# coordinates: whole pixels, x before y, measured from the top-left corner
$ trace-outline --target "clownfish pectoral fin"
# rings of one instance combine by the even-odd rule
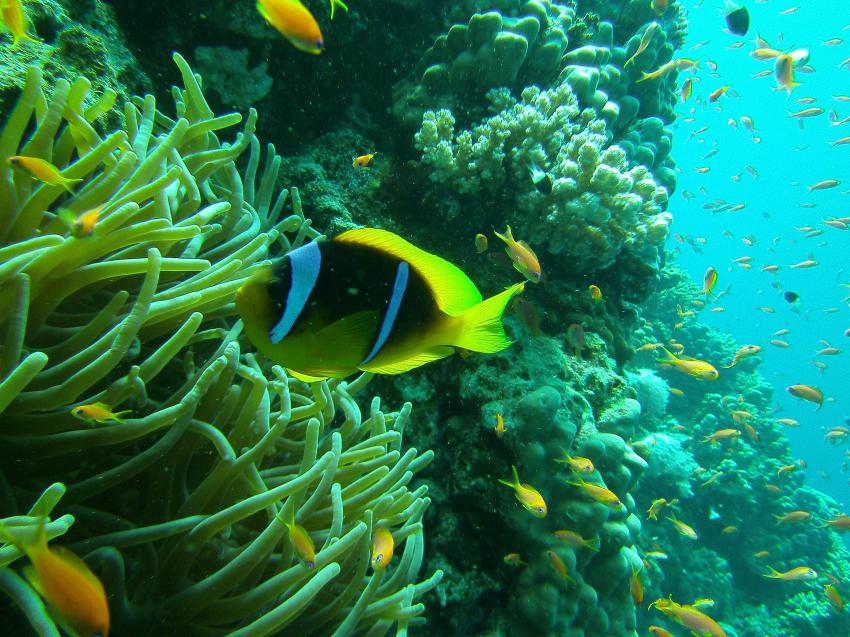
[[[286,367],[286,373],[294,378],[303,382],[308,383],[319,382],[327,379],[327,377],[310,376],[305,374],[300,373]]]
[[[516,295],[522,292],[525,282],[513,285],[502,292],[479,303],[464,313],[458,320],[462,322],[460,331],[452,344],[456,347],[482,353],[495,353],[508,347],[511,343],[506,334],[501,320],[507,303]]]
[[[378,366],[363,365],[358,368],[363,371],[381,374],[399,374],[404,373],[422,365],[447,357],[454,353],[454,348],[449,346],[436,346],[417,355],[404,360]]]

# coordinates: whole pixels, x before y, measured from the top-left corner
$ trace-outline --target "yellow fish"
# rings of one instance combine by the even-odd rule
[[[587,548],[594,551],[598,551],[600,546],[600,538],[585,539],[577,532],[569,530],[557,530],[552,533],[558,540],[571,547],[576,549]]]
[[[693,528],[689,525],[679,520],[674,516],[668,516],[667,519],[671,521],[674,525],[677,531],[682,535],[692,540],[697,540],[699,536]]]
[[[29,20],[20,0],[0,0],[0,17],[8,30],[13,35],[13,47],[17,47],[22,41],[37,42],[41,41],[28,34]]]
[[[779,579],[785,581],[809,581],[817,579],[818,574],[814,569],[805,566],[801,566],[782,573],[769,566],[770,572],[762,575],[767,578]]]
[[[256,7],[263,18],[298,49],[311,54],[321,54],[324,48],[323,38],[316,20],[307,8],[298,0],[257,0]]]
[[[39,158],[24,156],[10,156],[7,161],[13,167],[22,169],[28,174],[34,178],[48,185],[55,186],[60,186],[66,189],[69,193],[74,194],[70,186],[82,182],[82,179],[72,179],[63,177],[58,168],[49,162]]]
[[[394,540],[391,532],[386,527],[378,527],[373,530],[371,566],[375,570],[381,570],[387,567],[393,557],[394,547]]]
[[[658,363],[669,365],[675,368],[679,371],[699,380],[717,380],[719,376],[717,369],[707,362],[682,356],[678,357],[665,348],[661,348],[667,354],[667,358],[656,359]]]
[[[127,410],[113,413],[110,406],[99,402],[95,402],[97,403],[82,405],[72,408],[71,413],[73,416],[90,424],[97,423],[101,423],[114,422],[124,424],[123,416],[130,413],[133,410]]]
[[[590,459],[582,457],[571,457],[566,450],[562,449],[565,458],[555,460],[555,462],[566,464],[570,467],[570,469],[578,473],[592,473],[594,470],[594,465]]]
[[[756,345],[745,345],[737,350],[732,361],[729,365],[721,365],[721,367],[726,369],[734,367],[740,362],[745,359],[755,355],[761,352],[762,348]]]
[[[526,510],[536,517],[541,518],[546,517],[547,513],[547,505],[541,494],[529,484],[520,483],[516,467],[512,465],[513,482],[499,479],[498,482],[514,489],[516,498]]]
[[[510,226],[507,226],[505,234],[494,232],[496,236],[506,243],[506,247],[505,251],[513,263],[515,269],[525,276],[528,280],[534,283],[539,283],[542,277],[542,271],[537,256],[528,244],[524,241],[518,242],[514,240]]]
[[[670,501],[668,501],[664,498],[660,498],[653,500],[650,507],[647,511],[649,519],[656,520],[658,514],[662,509],[662,508],[671,506],[678,502],[677,497]]]
[[[578,482],[568,482],[567,484],[578,487],[583,490],[586,495],[592,499],[598,502],[615,509],[619,509],[624,506],[617,495],[607,488],[601,485],[582,481]]]
[[[679,604],[670,599],[659,599],[652,603],[649,608],[654,607],[699,637],[726,637],[726,633],[712,618],[698,610],[695,606]]]
[[[286,519],[282,520],[287,529],[289,540],[296,554],[302,563],[309,569],[315,568],[316,562],[315,546],[308,532],[301,526],[296,524],[294,518],[294,507],[287,507]]]
[[[369,153],[354,158],[352,163],[353,167],[358,168],[365,168],[369,166],[372,160],[377,153]]]
[[[58,215],[59,219],[68,226],[73,237],[80,239],[90,237],[93,233],[99,219],[101,206],[89,210],[84,212],[78,216],[68,210],[59,210]]]

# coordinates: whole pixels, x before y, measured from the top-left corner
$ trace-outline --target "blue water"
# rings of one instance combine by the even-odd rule
[[[823,440],[825,431],[850,419],[850,339],[843,334],[850,327],[849,288],[839,285],[850,282],[850,230],[833,229],[823,224],[824,219],[850,216],[850,145],[829,146],[829,142],[850,135],[850,123],[832,127],[827,113],[802,121],[787,113],[813,107],[836,110],[839,121],[850,115],[850,102],[836,101],[833,96],[850,94],[850,69],[838,65],[850,56],[850,4],[845,0],[796,3],[790,0],[750,3],[751,29],[745,39],[726,33],[717,3],[690,3],[690,39],[681,56],[701,58],[693,95],[681,108],[674,143],[677,163],[682,169],[677,192],[671,204],[675,233],[691,236],[702,253],[671,238],[669,246],[682,248],[678,260],[700,284],[707,266],[715,267],[720,275],[716,293],[730,286],[730,293],[712,305],[725,307],[725,313],[702,312],[699,319],[735,336],[739,345],[755,344],[763,346],[761,372],[774,387],[777,416],[795,418],[802,426],[786,429],[795,456],[808,462],[808,482],[832,496],[846,507],[850,500],[847,466],[849,445],[832,447]],[[774,89],[773,75],[755,79],[751,76],[774,65],[750,57],[756,32],[778,50],[809,48],[814,74],[797,73],[796,80],[802,83],[790,96]],[[787,394],[784,387],[798,383],[817,385],[828,399],[820,410]],[[702,206],[717,199],[747,206],[738,212],[715,212]],[[727,120],[752,117],[760,144],[739,124],[732,128]],[[787,350],[768,345],[775,331],[787,328]],[[808,186],[827,179],[841,180],[839,187],[808,193]],[[837,356],[815,356],[823,347],[821,339],[842,350]],[[729,92],[712,105],[707,95],[724,85],[731,85]],[[806,269],[789,269],[790,265],[813,257],[819,265]],[[782,298],[786,289],[800,294],[800,300],[792,306]],[[810,226],[825,232],[809,239],[797,227]],[[732,259],[752,256],[752,269],[740,268]],[[781,265],[776,275],[760,271],[764,265]],[[717,77],[712,77],[707,60],[717,63]],[[829,365],[823,372],[811,363],[816,359]],[[780,16],[780,11],[799,5],[797,12]],[[744,168],[749,164],[760,173],[756,179]],[[795,103],[802,97],[816,98],[813,104]],[[707,39],[710,43],[691,52],[690,47]],[[751,248],[741,240],[749,235],[755,240]],[[699,174],[693,168],[708,166],[711,172]],[[682,194],[687,190],[697,196],[687,202]],[[773,315],[754,308],[762,306],[774,308]],[[689,140],[692,133],[705,126],[709,129]],[[835,45],[824,44],[835,37],[845,41]],[[702,158],[715,146],[719,152],[706,159]],[[738,49],[729,47],[742,39],[746,43]]]

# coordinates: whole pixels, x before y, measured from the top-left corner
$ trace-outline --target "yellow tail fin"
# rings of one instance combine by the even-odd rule
[[[481,353],[492,353],[500,351],[508,347],[511,343],[506,334],[501,320],[507,304],[512,297],[522,292],[525,283],[518,283],[498,294],[479,303],[468,310],[459,318],[462,324],[453,346]]]

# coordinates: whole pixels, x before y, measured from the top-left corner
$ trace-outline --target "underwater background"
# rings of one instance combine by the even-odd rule
[[[640,635],[838,636],[850,635],[850,589],[847,352],[850,111],[850,17],[845,2],[624,0],[330,0],[245,2],[8,0],[0,9],[7,33],[0,35],[0,609],[0,633],[19,635],[465,635],[628,637]],[[469,340],[416,363],[326,370],[318,380],[266,341],[264,310],[282,312],[285,302],[268,286],[270,307],[243,302],[247,291],[295,253],[339,243],[347,230],[379,227],[461,268],[484,298],[512,298],[501,316],[510,347]],[[403,247],[422,277],[435,282],[447,269]],[[356,262],[322,274],[342,286],[360,270]],[[351,340],[326,339],[327,353],[346,357]],[[346,314],[342,299],[323,299],[322,312]],[[434,294],[442,310],[455,290],[450,285]],[[379,296],[375,276],[356,284]],[[463,276],[452,280],[474,298]]]

